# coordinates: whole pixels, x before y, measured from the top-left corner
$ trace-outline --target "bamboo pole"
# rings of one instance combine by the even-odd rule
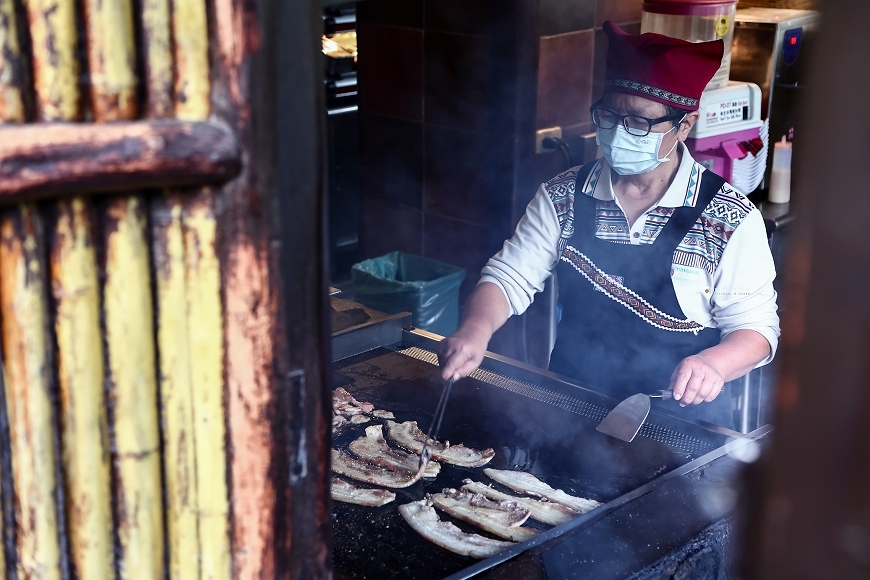
[[[132,6],[130,0],[105,1],[101,0],[85,0],[83,4],[86,24],[87,49],[89,69],[89,88],[94,119],[99,122],[136,118],[137,113],[135,61],[136,57],[133,29]]]
[[[188,120],[207,120],[210,108],[210,90],[208,48],[208,35],[205,0],[173,0],[172,5],[172,22],[175,45],[175,113],[178,118]]]
[[[223,316],[220,291],[220,267],[216,252],[216,224],[213,194],[210,189],[204,189],[184,199],[184,227],[190,347],[193,387],[197,475],[199,510],[199,525],[202,578],[208,580],[228,580],[231,576],[231,563],[229,537],[229,506],[226,480],[227,458],[225,447],[226,438],[223,381]]]
[[[144,78],[146,101],[145,116],[152,119],[171,117],[173,113],[173,65],[170,26],[170,13],[169,0],[141,0],[142,59],[144,64]]]
[[[9,419],[16,512],[17,573],[20,578],[60,579],[61,556],[58,538],[58,518],[55,494],[57,485],[55,468],[57,455],[53,433],[54,420],[50,392],[50,366],[46,336],[47,318],[45,275],[42,256],[40,219],[34,208],[26,205],[4,213],[0,221],[0,302],[2,306],[3,355],[5,364],[7,408]]]
[[[18,28],[15,11],[15,6],[13,0],[0,0],[0,122],[23,122],[25,118],[24,102],[21,89],[22,57],[18,40]],[[0,578],[7,578],[6,546],[9,539],[14,540],[15,531],[8,509],[12,504],[11,498],[6,496],[11,487],[0,482],[0,542]],[[7,406],[4,401],[2,412],[7,417],[0,417],[0,459],[4,464],[7,460],[11,462],[11,447],[10,434],[7,428],[8,421]],[[4,379],[2,396],[8,397],[8,381]],[[3,478],[11,476],[0,466]],[[20,248],[20,239],[14,245]],[[15,216],[9,215],[14,222]],[[0,271],[5,263],[4,259],[4,264],[0,264]],[[0,295],[0,304],[4,303]],[[55,450],[52,442],[51,449]]]
[[[164,574],[164,550],[161,469],[155,346],[149,251],[147,240],[147,221],[142,199],[136,195],[110,199],[103,213],[103,242],[105,249],[103,304],[110,392],[113,414],[111,419],[115,450],[115,479],[118,541],[120,546],[118,569],[122,580],[161,578]],[[85,13],[87,17],[87,49],[91,81],[90,89],[94,117],[97,122],[130,119],[136,116],[135,88],[136,82],[131,0],[85,0]]]
[[[23,60],[18,39],[18,28],[15,12],[15,3],[11,0],[0,0],[0,121],[5,122],[25,122],[25,116],[24,99],[22,93]]]
[[[231,577],[231,560],[228,488],[226,482],[227,463],[224,397],[224,358],[223,311],[221,303],[221,271],[215,248],[217,227],[213,192],[206,187],[184,198],[184,224],[190,346],[192,365],[199,515],[200,550],[202,579],[227,580]],[[172,17],[175,69],[175,115],[182,119],[200,121],[207,119],[210,111],[210,89],[206,8],[204,0],[175,0],[172,4]]]
[[[61,396],[60,416],[65,486],[68,494],[67,509],[70,555],[74,572],[81,577],[109,577],[114,570],[111,512],[110,472],[105,409],[104,376],[99,307],[99,290],[88,203],[82,197],[58,202],[54,207],[57,215],[51,251],[51,279],[56,313],[54,327],[57,343],[57,364]],[[79,65],[76,59],[77,31],[74,0],[28,0],[27,8],[32,44],[37,118],[41,121],[74,121],[80,118]]]
[[[105,212],[105,259],[104,312],[110,391],[113,413],[112,422],[114,434],[119,543],[121,547],[119,569],[121,579],[150,579],[163,577],[163,527],[157,396],[149,251],[146,232],[147,223],[141,198],[135,196],[110,199]]]
[[[78,578],[110,578],[114,572],[109,453],[104,378],[102,337],[99,324],[99,292],[97,267],[90,221],[90,204],[81,198],[58,203],[58,214],[51,254],[52,286],[56,304],[55,331],[58,348],[58,376],[62,414],[62,440],[67,496],[71,560]]]
[[[169,567],[169,579],[182,580],[200,577],[198,510],[198,492],[196,474],[196,454],[191,367],[192,363],[188,329],[187,284],[185,274],[185,248],[182,224],[182,203],[180,193],[167,193],[153,197],[151,215],[156,284],[157,326],[166,490]]]
[[[78,87],[79,77],[79,65],[76,59],[76,21],[74,0],[28,0],[26,4],[31,38],[34,76],[34,84],[36,91],[36,113],[39,121],[74,121],[80,117],[80,103]]]

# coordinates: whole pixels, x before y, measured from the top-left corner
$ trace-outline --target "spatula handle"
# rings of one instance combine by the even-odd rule
[[[648,395],[652,398],[660,398],[663,400],[669,400],[673,398],[673,390],[661,390]]]

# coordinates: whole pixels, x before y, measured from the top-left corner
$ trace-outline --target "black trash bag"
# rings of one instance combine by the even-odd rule
[[[352,268],[352,275],[355,300],[371,308],[391,314],[410,310],[414,326],[445,336],[455,331],[458,326],[459,300],[459,287],[467,272],[462,268],[426,258],[397,251],[355,264]]]

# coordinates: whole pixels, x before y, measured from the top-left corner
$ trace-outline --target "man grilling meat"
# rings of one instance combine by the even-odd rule
[[[721,64],[723,41],[693,43],[656,34],[629,35],[608,21],[603,28],[609,39],[604,96],[590,108],[603,158],[556,176],[540,187],[513,235],[483,269],[481,280],[467,301],[459,330],[442,341],[439,352],[443,379],[464,377],[479,365],[492,334],[512,315],[524,312],[551,274],[557,274],[562,312],[549,370],[572,377],[617,398],[671,388],[675,399],[652,404],[684,417],[733,427],[730,390],[724,384],[773,359],[779,334],[773,262],[760,212],[725,180],[696,163],[683,143],[697,120],[700,94]]]

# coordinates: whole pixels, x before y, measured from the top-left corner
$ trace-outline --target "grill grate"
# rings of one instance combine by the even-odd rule
[[[485,369],[478,368],[471,373],[469,377],[512,392],[600,422],[610,412],[607,408],[573,398],[573,397],[522,381],[504,376]],[[663,427],[647,421],[642,425],[639,435],[693,455],[701,455],[714,449],[714,446],[703,441]],[[417,347],[411,347],[397,350],[401,354],[438,366],[438,359],[436,353]]]

